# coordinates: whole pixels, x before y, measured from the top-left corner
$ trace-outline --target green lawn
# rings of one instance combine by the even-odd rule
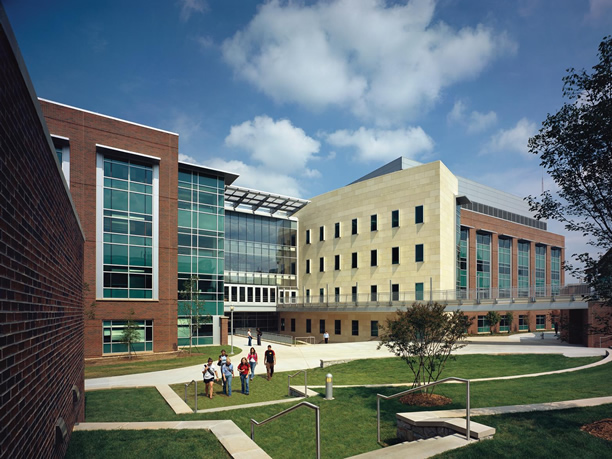
[[[391,395],[402,390],[397,388],[357,388],[334,389],[334,401],[326,401],[322,397],[310,398],[310,402],[321,407],[322,444],[322,457],[341,458],[380,448],[376,441],[376,393]],[[479,407],[546,402],[612,395],[612,364],[576,372],[531,378],[473,383],[471,387],[471,406]],[[261,421],[293,405],[291,403],[205,414],[175,415],[154,388],[86,392],[86,420],[90,422],[164,420],[231,419],[246,433],[250,435],[250,418]],[[301,409],[264,426],[256,427],[255,440],[273,458],[291,457],[295,458],[312,457],[315,451],[313,410]],[[546,443],[574,441],[575,424],[558,422],[559,431],[553,436],[528,435],[519,428],[522,422],[531,433],[531,423],[518,420],[515,426],[499,437],[504,443],[501,449],[509,449],[509,444],[520,442],[525,451],[547,448]],[[479,376],[494,376],[507,369],[517,356],[459,356],[456,362],[458,371],[465,371],[464,377],[472,378],[469,367],[475,363],[473,359],[497,357],[489,362],[488,375],[485,366],[475,371]],[[395,440],[395,416],[397,412],[428,410],[401,405],[396,399],[381,402],[382,439],[391,445]],[[269,391],[267,397],[282,398],[286,396],[286,374],[276,374],[271,383],[260,377],[253,385],[253,393]],[[453,403],[442,409],[465,408],[465,386],[461,384],[445,384],[436,391],[453,399]],[[374,373],[364,364],[353,369],[370,373],[369,383],[386,381],[387,375],[378,368]],[[520,356],[523,363],[529,368],[528,360],[540,361],[543,357],[542,364],[553,365],[557,356]],[[468,457],[480,457],[487,452],[487,445],[495,446],[496,439],[475,446],[485,449]],[[249,399],[238,392],[230,398],[218,396],[212,401]],[[332,373],[340,375],[345,370],[348,378],[350,371],[337,365]],[[528,413],[517,419],[528,419],[541,413]],[[591,438],[585,438],[585,452],[589,452]],[[524,457],[525,453],[516,456],[510,448],[505,456]],[[494,417],[500,426],[505,422],[504,417]],[[556,457],[578,457],[558,453]],[[578,360],[566,359],[575,367]],[[442,376],[456,376],[450,370]],[[608,414],[601,417],[612,417],[608,406]],[[330,371],[326,368],[312,373]],[[207,407],[200,403],[199,408]]]
[[[133,359],[105,365],[90,365],[85,367],[85,378],[90,379],[94,378],[127,375],[164,370],[186,367],[198,364],[203,364],[210,356],[216,361],[222,349],[225,349],[230,356],[237,355],[243,352],[241,348],[234,346],[234,353],[230,355],[230,346],[215,346],[201,346],[192,349],[192,355],[179,357],[173,356],[166,359],[144,361],[139,359],[138,355]],[[184,350],[187,355],[189,350]]]

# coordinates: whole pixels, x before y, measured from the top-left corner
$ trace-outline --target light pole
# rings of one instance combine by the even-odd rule
[[[233,329],[233,320],[234,306],[232,306],[230,307],[231,315],[231,320],[230,324],[231,332],[231,353],[233,356],[233,348],[234,350],[233,343],[233,334],[234,336]]]

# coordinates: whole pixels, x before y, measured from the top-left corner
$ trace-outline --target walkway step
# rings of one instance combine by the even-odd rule
[[[351,459],[403,459],[407,458],[416,459],[424,459],[454,449],[465,446],[475,440],[468,441],[463,435],[456,434],[443,437],[436,437],[428,439],[411,442],[406,442],[381,449],[376,450],[348,458]]]
[[[290,393],[295,396],[299,397],[303,397],[305,396],[304,391],[305,393],[304,386],[290,386]],[[309,388],[306,388],[307,393],[307,397],[315,397],[320,395],[319,393],[314,391]]]
[[[171,389],[169,385],[165,385],[157,385],[155,386],[158,391],[166,401],[176,414],[189,414],[194,412],[175,391]]]

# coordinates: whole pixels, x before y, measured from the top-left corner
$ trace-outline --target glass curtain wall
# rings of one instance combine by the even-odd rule
[[[224,178],[190,170],[179,170],[178,197],[178,336],[179,346],[189,345],[190,334],[194,344],[213,344],[212,315],[224,315],[223,298],[224,249],[224,189]]]
[[[477,234],[476,255],[477,261],[476,278],[478,293],[478,298],[490,298],[490,276],[491,254],[491,234],[479,233]]]
[[[552,295],[558,295],[560,292],[561,266],[561,250],[557,248],[551,248],[551,268],[550,266],[551,273],[551,291]]]
[[[457,280],[456,285],[458,298],[467,298],[468,282],[468,244],[469,230],[466,228],[461,228],[458,246],[457,267]]]
[[[530,244],[529,242],[518,242],[518,297],[524,297],[529,296],[529,289],[530,285],[529,278],[530,275],[529,270]]]
[[[511,298],[511,246],[512,240],[508,238],[498,238],[498,276],[499,298]]]
[[[546,293],[546,246],[538,245],[534,248],[536,249],[535,260],[535,280],[536,296],[544,296]]]

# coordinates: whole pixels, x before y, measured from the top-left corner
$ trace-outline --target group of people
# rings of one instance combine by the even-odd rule
[[[257,341],[257,345],[261,347],[261,341],[263,332],[262,332],[260,328],[256,328]],[[252,346],[252,341],[253,337],[252,334],[251,329],[248,329],[247,335],[248,337],[248,347]]]
[[[227,356],[226,351],[222,350],[216,366],[211,357],[204,365],[202,372],[206,390],[206,396],[213,399],[213,385],[215,381],[222,380],[223,388],[223,395],[232,396],[232,380],[234,376],[234,367],[229,356]],[[242,357],[237,369],[241,382],[241,394],[250,395],[249,384],[253,380],[256,366],[258,362],[257,352],[252,346],[247,357]],[[276,356],[270,344],[264,354],[264,359],[267,372],[267,380],[269,381],[273,375],[276,362]],[[258,341],[260,342],[259,334]]]

